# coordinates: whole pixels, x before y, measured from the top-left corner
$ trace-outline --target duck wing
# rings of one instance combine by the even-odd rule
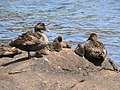
[[[47,43],[48,43],[48,38],[44,33],[38,32],[36,33],[38,38],[39,39]]]
[[[105,48],[104,44],[98,41],[87,41],[84,46],[85,52],[85,57],[88,59],[99,59],[103,58],[104,59],[106,57],[107,51]]]
[[[42,35],[39,34],[35,32],[29,31],[25,33],[24,33],[20,36],[11,41],[10,45],[14,47],[16,47],[22,50],[27,51],[34,51],[42,48],[45,47],[46,43],[46,42],[43,41],[43,39]]]

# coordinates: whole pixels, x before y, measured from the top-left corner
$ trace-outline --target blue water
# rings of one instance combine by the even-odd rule
[[[89,37],[90,33],[94,32],[98,34],[100,38],[100,41],[104,43],[105,44],[109,54],[106,56],[114,60],[120,65],[120,0],[0,0],[0,41],[1,43],[7,41],[9,41],[22,33],[28,31],[28,30],[32,30],[35,24],[42,21],[46,24],[51,31],[50,33],[46,33],[48,36],[50,41],[54,39],[57,35],[61,35],[66,40],[72,42],[73,46],[74,49],[78,43],[83,43]]]

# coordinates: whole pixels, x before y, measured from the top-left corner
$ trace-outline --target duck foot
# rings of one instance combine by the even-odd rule
[[[27,59],[31,59],[31,56],[29,51],[28,50],[28,55]]]

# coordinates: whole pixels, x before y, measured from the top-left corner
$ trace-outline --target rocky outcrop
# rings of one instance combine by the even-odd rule
[[[55,52],[55,51],[49,53],[49,55],[37,58],[34,57],[30,59],[26,58],[27,57],[27,53],[25,52],[13,58],[1,58],[0,61],[0,90],[119,90],[120,86],[120,74],[114,71],[114,67],[109,62],[107,59],[103,62],[101,66],[96,66],[92,63],[82,57],[79,56],[75,54],[73,50],[69,49],[61,49],[63,50],[59,52]]]

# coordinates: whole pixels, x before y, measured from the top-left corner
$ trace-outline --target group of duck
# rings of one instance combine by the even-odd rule
[[[5,43],[0,46],[0,57],[12,57],[12,58],[16,55],[21,53],[21,51],[25,51],[28,52],[28,58],[31,58],[31,56],[30,52],[33,51],[37,54],[42,55],[46,55],[50,53],[52,51],[56,51],[58,52],[62,50],[62,48],[71,48],[72,46],[69,42],[62,40],[64,39],[60,36],[58,36],[51,42],[48,41],[48,37],[42,32],[45,31],[49,31],[49,30],[44,23],[41,22],[36,24],[33,31],[28,31],[17,37],[13,39],[13,40],[6,44]],[[103,62],[107,54],[107,51],[103,43],[99,41],[99,37],[96,35],[98,34],[92,33],[87,40],[87,41],[82,44],[78,44],[74,51],[76,54],[82,57],[84,57],[92,62],[99,61],[99,62]]]

